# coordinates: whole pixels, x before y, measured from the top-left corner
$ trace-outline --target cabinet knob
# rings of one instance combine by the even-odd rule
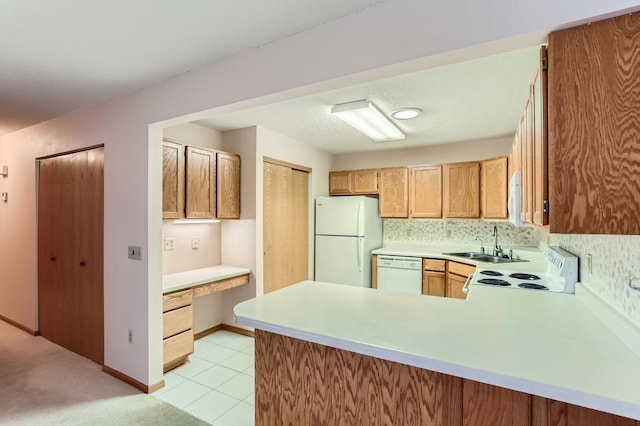
[[[82,261],[81,261],[79,265],[82,267],[86,265],[86,262]]]
[[[56,257],[50,257],[50,261],[55,262],[57,260]]]

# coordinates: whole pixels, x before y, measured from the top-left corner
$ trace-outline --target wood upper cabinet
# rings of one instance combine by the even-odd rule
[[[503,219],[508,217],[507,209],[508,187],[507,177],[508,177],[508,157],[500,157],[493,159],[482,161],[482,218]]]
[[[605,20],[578,27],[551,33],[548,40],[548,133],[549,155],[549,216],[550,232],[565,234],[640,234],[640,221],[637,216],[640,209],[640,128],[638,94],[640,90],[640,14],[635,13]]]
[[[348,170],[346,171],[329,171],[329,195],[340,195],[353,194],[352,171]]]
[[[408,168],[404,167],[394,167],[392,168],[384,168],[380,170],[379,195],[379,201],[380,217],[387,218],[408,218]]]
[[[532,198],[533,182],[532,177],[533,161],[533,146],[532,142],[533,138],[532,113],[532,101],[530,97],[527,101],[524,112],[520,122],[520,133],[521,145],[520,156],[521,178],[521,221],[528,223],[532,223]]]
[[[412,167],[410,170],[410,179],[409,183],[410,217],[415,218],[442,218],[442,166],[437,165],[435,166]]]
[[[211,150],[199,148],[191,146],[186,146],[186,218],[216,218],[216,152]]]
[[[362,169],[357,170],[333,171],[329,172],[329,195],[335,195],[371,194],[378,194],[378,179],[379,169]]]
[[[480,218],[480,162],[475,162],[470,162],[446,164],[443,167],[443,216],[450,218]]]
[[[183,145],[167,140],[163,140],[163,194],[162,200],[163,208],[163,219],[180,218],[184,218],[184,168],[185,162]]]
[[[540,64],[531,87],[533,130],[531,154],[532,154],[532,163],[531,178],[532,184],[531,197],[532,223],[539,225],[546,225],[548,222],[548,180],[547,182],[548,171],[547,104],[547,72],[545,64],[547,63],[547,56],[546,47],[542,46],[540,53]]]
[[[217,217],[221,219],[240,219],[240,157],[234,154],[219,152],[216,155],[217,170],[216,174],[217,212]]]

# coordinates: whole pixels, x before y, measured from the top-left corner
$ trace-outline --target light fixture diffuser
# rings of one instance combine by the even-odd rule
[[[368,100],[361,100],[332,106],[331,112],[350,125],[375,141],[387,141],[404,139],[405,135],[381,112]]]

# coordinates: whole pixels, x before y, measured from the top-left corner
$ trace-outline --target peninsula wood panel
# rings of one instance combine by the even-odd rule
[[[352,171],[348,170],[346,171],[333,171],[329,172],[329,195],[338,195],[353,194]]]
[[[263,228],[264,294],[272,291],[308,279],[308,173],[285,166],[264,161],[263,166],[263,206],[264,224]]]
[[[387,218],[408,218],[408,169],[405,167],[393,167],[391,168],[384,168],[380,171],[379,194],[379,203],[380,217]]]
[[[184,168],[185,162],[184,145],[165,140],[163,142],[163,198],[163,219],[168,218],[183,218],[185,215],[184,205],[185,189],[185,184],[184,179],[185,175]]]
[[[482,161],[482,214],[483,218],[500,219],[506,219],[508,216],[507,209],[508,187],[507,189],[508,167],[508,157],[501,157]]]
[[[465,162],[463,163],[455,163],[443,165],[443,216],[451,218],[480,218],[480,162]]]
[[[412,167],[410,171],[410,180],[409,184],[410,194],[410,216],[414,218],[442,218],[442,166],[434,166]]]
[[[218,152],[216,155],[216,165],[217,169],[216,178],[216,192],[217,196],[216,211],[216,217],[220,219],[240,219],[240,156],[233,154]]]
[[[38,199],[38,299],[39,333],[45,338],[102,365],[104,358],[103,247],[103,212],[104,152],[103,147],[39,160]]]
[[[186,218],[216,218],[216,152],[191,146],[186,146]]]
[[[637,216],[640,209],[640,76],[640,14],[635,13],[601,21],[570,29],[551,33],[547,49],[549,61],[548,82],[549,158],[550,232],[566,234],[640,234],[640,221]]]
[[[640,426],[635,420],[494,386],[296,339],[259,330],[255,330],[255,380],[256,390],[255,413],[256,425],[264,426],[289,424],[294,425],[353,425],[498,426],[502,425],[535,426]]]

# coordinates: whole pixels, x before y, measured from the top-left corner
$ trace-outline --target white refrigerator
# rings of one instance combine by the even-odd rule
[[[315,280],[319,281],[365,287],[371,287],[371,251],[382,246],[382,222],[379,216],[378,199],[364,196],[342,196],[340,197],[318,197],[315,201]]]

